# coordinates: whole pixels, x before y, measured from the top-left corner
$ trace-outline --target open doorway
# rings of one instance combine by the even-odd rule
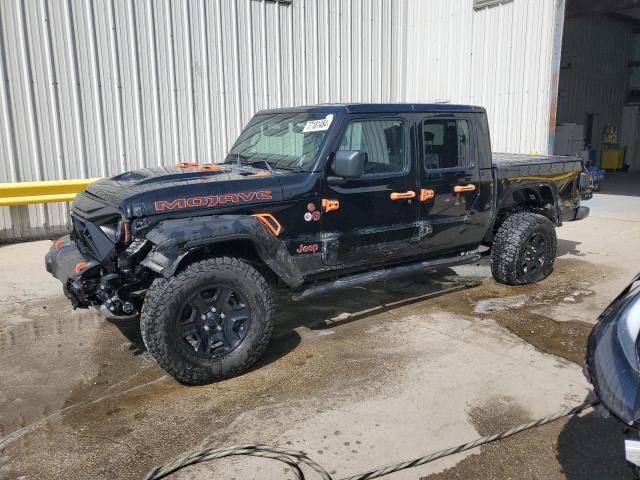
[[[554,153],[561,154],[579,154],[596,166],[607,170],[608,182],[625,174],[625,184],[634,185],[640,193],[640,3],[636,0],[567,0],[562,44]],[[628,182],[628,178],[637,175],[637,182]]]

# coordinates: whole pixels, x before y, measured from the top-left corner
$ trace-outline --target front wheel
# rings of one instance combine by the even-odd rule
[[[519,212],[511,215],[503,222],[495,236],[491,250],[491,268],[493,277],[497,282],[510,285],[521,285],[533,283],[544,279],[552,272],[557,248],[557,239],[554,226],[547,217],[529,212]]]
[[[147,349],[161,367],[181,382],[189,384],[203,384],[241,373],[255,363],[267,346],[273,329],[273,295],[267,282],[260,273],[245,261],[236,258],[220,257],[197,262],[190,265],[176,276],[169,279],[159,278],[153,282],[146,295],[141,316],[141,332]]]

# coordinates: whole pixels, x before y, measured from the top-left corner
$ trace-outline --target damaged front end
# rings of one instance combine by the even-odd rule
[[[631,283],[602,313],[588,340],[587,357],[587,373],[604,410],[626,425],[627,431],[625,442],[625,451],[627,459],[637,476],[640,465],[640,358],[638,346],[638,339],[640,332],[640,274]]]
[[[73,230],[71,234],[57,240],[45,257],[46,269],[63,284],[63,291],[72,304],[74,308],[86,308],[92,306],[100,310],[103,315],[113,320],[127,320],[135,318],[139,315],[143,298],[147,285],[151,280],[147,271],[139,265],[139,259],[148,252],[151,246],[147,240],[133,238],[127,218],[117,209],[98,201],[81,192],[74,203],[72,211]]]
[[[45,258],[46,269],[63,284],[63,290],[65,295],[73,305],[74,309],[79,307],[82,308],[90,305],[90,295],[87,290],[90,290],[83,279],[83,275],[90,276],[91,272],[97,268],[99,264],[96,260],[82,253],[68,234],[55,242],[47,254]]]

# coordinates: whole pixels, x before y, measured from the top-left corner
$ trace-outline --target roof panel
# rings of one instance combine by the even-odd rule
[[[478,106],[438,103],[427,104],[403,103],[325,103],[327,104],[310,105],[277,109],[262,110],[257,114],[273,113],[281,111],[305,111],[326,112],[343,110],[349,113],[370,113],[403,112],[407,113],[414,112],[428,112],[432,111],[439,112],[485,112],[484,108]]]

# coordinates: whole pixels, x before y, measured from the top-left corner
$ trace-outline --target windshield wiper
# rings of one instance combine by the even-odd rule
[[[256,168],[260,168],[258,164],[264,164],[267,171],[272,175],[280,175],[276,169],[300,172],[305,171],[304,169],[293,165],[282,165],[277,162],[273,163],[264,159],[259,159],[251,161],[249,160],[249,156],[238,154],[229,154],[225,163],[233,163],[233,157],[235,157],[235,162],[238,167],[248,166]]]
[[[278,173],[268,161],[264,159],[258,159],[260,160],[251,161],[246,164],[252,167],[255,168],[257,164],[264,164],[266,168],[271,175],[278,175]]]
[[[271,175],[278,175],[277,171],[273,168],[267,160],[262,160],[267,168],[267,169]]]
[[[243,160],[250,158],[242,155],[238,153],[235,154],[236,158],[236,164],[239,169],[246,165],[252,167],[259,163],[264,163],[267,169],[271,175],[278,175],[277,171],[271,166],[267,160],[262,159],[254,161],[246,161],[243,165]]]
[[[238,166],[242,166],[243,165],[242,161],[246,159],[249,157],[239,154],[229,153],[226,157],[224,163],[226,164],[230,164],[234,163]]]
[[[302,172],[306,171],[306,170],[300,167],[293,165],[283,165],[276,163],[274,167],[283,170],[293,171],[298,172]]]

